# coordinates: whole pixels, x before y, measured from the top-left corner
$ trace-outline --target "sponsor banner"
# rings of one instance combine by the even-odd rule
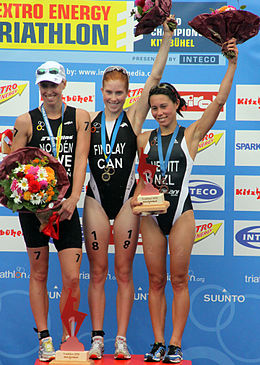
[[[217,95],[219,89],[219,85],[209,84],[193,84],[187,85],[181,84],[179,85],[174,85],[179,93],[185,100],[187,104],[187,109],[183,108],[182,114],[185,120],[196,120],[200,118],[208,106],[213,102]],[[218,120],[226,120],[226,107],[224,106],[221,110],[219,115]],[[183,118],[177,115],[177,119],[182,120]]]
[[[219,85],[205,84],[206,85],[194,84],[173,84],[182,98],[184,98],[187,104],[187,108],[183,108],[182,115],[183,113],[183,118],[177,114],[177,120],[190,120],[194,121],[200,118],[208,106],[213,102],[217,95],[219,89]],[[143,90],[144,84],[130,84],[130,88],[128,96],[125,103],[124,108],[127,108],[132,105],[139,99]],[[220,112],[218,120],[226,120],[226,110],[225,105]],[[153,119],[151,111],[149,111],[146,119]],[[215,136],[215,143],[217,143],[220,136]]]
[[[23,236],[18,218],[18,216],[11,216],[6,217],[2,217],[1,219],[0,228],[0,251],[3,252],[26,252],[25,242],[24,244]]]
[[[202,165],[225,166],[225,142],[226,130],[210,130],[203,139],[199,142],[198,152],[194,161],[194,165]]]
[[[72,0],[47,0],[43,1],[27,0],[13,0],[11,4],[9,1],[0,3],[0,48],[6,49],[63,50],[118,51],[124,52],[133,50],[133,33],[126,30],[134,28],[134,18],[129,16],[131,10],[133,6],[133,2],[123,1],[99,1],[97,2],[81,0],[76,2]]]
[[[224,211],[225,196],[224,198],[225,180],[225,176],[221,175],[191,175],[189,183],[189,190],[194,210],[219,210]]]
[[[259,166],[260,156],[260,130],[235,130],[235,166]]]
[[[0,116],[12,116],[16,117],[28,111],[29,107],[29,81],[5,80],[0,80]]]
[[[259,176],[248,176],[240,175],[234,177],[234,211],[259,211],[260,197],[260,185]]]
[[[87,110],[89,112],[94,112],[95,110],[95,82],[67,82],[66,87],[63,92],[63,101],[67,104],[76,108],[79,108]],[[42,102],[42,100],[39,91],[39,106]]]
[[[220,47],[200,35],[188,25],[188,22],[201,13],[209,13],[211,8],[215,9],[223,6],[223,2],[181,2],[183,3],[173,2],[172,7],[172,14],[176,14],[176,18],[178,25],[177,29],[175,30],[171,45],[171,52],[190,53],[199,53],[199,55],[187,59],[185,56],[180,59],[180,63],[185,64],[189,63],[198,64],[202,63],[213,64],[219,63],[219,55],[214,57],[214,59],[209,56],[212,53],[220,52]],[[144,36],[138,36],[134,46],[134,51],[147,52],[153,52],[158,51],[163,33],[162,27],[158,27],[150,34]],[[207,54],[207,58],[203,59],[203,54]],[[201,58],[197,57],[201,55]]]
[[[224,255],[224,221],[220,220],[196,220],[196,226],[195,239],[192,251],[192,255],[211,255],[215,256]]]
[[[260,256],[260,225],[259,221],[244,221],[234,221],[234,251],[233,249],[234,256]]]
[[[260,121],[260,85],[236,85],[236,120],[241,121]]]

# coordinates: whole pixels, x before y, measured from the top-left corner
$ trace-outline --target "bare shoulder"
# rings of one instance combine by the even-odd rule
[[[137,138],[138,149],[139,148],[145,147],[145,146],[147,143],[151,134],[151,130],[150,130],[139,134]]]
[[[92,112],[88,113],[90,114],[91,122],[94,120],[100,111],[95,111],[97,112]]]
[[[31,117],[29,113],[28,112],[23,114],[19,116],[18,116],[15,122],[15,128],[23,129],[24,133],[29,133],[29,130],[30,132],[32,127],[31,122]]]
[[[90,113],[87,111],[83,109],[77,108],[76,110],[76,114],[77,118],[79,118],[81,120],[85,119],[90,120]]]

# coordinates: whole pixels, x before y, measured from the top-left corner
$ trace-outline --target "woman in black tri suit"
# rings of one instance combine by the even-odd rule
[[[89,157],[90,177],[84,207],[84,216],[83,220],[86,248],[90,264],[90,282],[88,292],[88,299],[93,330],[92,335],[92,343],[89,355],[91,359],[101,359],[104,351],[103,330],[105,303],[105,292],[104,288],[108,270],[108,248],[110,237],[110,220],[114,220],[113,228],[115,248],[115,274],[118,286],[116,301],[117,305],[117,335],[115,343],[115,359],[130,359],[131,356],[127,348],[126,335],[129,319],[134,298],[134,290],[132,270],[132,265],[137,243],[139,231],[139,217],[133,215],[130,205],[130,199],[133,195],[135,188],[135,157],[137,148],[136,139],[141,129],[149,109],[148,101],[148,93],[151,87],[159,83],[167,60],[173,33],[167,25],[168,18],[164,25],[164,36],[150,75],[147,80],[139,100],[126,111],[122,109],[128,94],[129,81],[127,72],[124,68],[117,66],[108,67],[104,72],[102,84],[102,90],[104,105],[104,112],[91,113],[91,144]]]
[[[170,203],[167,213],[155,217],[150,215],[141,218],[141,226],[144,254],[149,276],[149,307],[155,340],[151,350],[145,354],[144,360],[157,362],[162,361],[166,363],[180,363],[183,357],[181,346],[182,337],[189,311],[188,270],[195,233],[195,222],[188,187],[190,174],[200,141],[212,127],[228,97],[232,84],[236,68],[238,51],[236,45],[236,40],[232,39],[228,42],[227,46],[230,51],[234,51],[235,57],[229,60],[228,67],[216,98],[207,108],[200,119],[185,128],[177,126],[176,113],[181,114],[181,109],[185,106],[185,102],[171,84],[163,83],[150,89],[149,102],[153,116],[160,126],[155,130],[144,132],[138,136],[138,149],[148,155],[147,162],[157,166],[153,182],[154,186],[159,188],[165,193],[165,197]],[[166,309],[165,287],[167,280],[166,262],[167,248],[167,234],[169,244],[171,281],[174,297],[172,305],[173,330],[167,352],[165,344],[164,334]],[[132,207],[139,205],[136,198],[145,184],[141,178],[131,202]]]

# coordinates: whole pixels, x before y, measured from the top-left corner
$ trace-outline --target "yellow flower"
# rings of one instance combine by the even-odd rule
[[[24,194],[23,198],[25,199],[23,200],[29,201],[31,197],[31,193],[28,191],[27,190]]]

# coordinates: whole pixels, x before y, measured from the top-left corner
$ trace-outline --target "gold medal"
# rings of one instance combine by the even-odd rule
[[[104,172],[102,173],[101,177],[104,182],[106,182],[110,180],[112,175],[114,175],[115,171],[116,170],[112,167],[108,167],[108,166],[104,168]]]

